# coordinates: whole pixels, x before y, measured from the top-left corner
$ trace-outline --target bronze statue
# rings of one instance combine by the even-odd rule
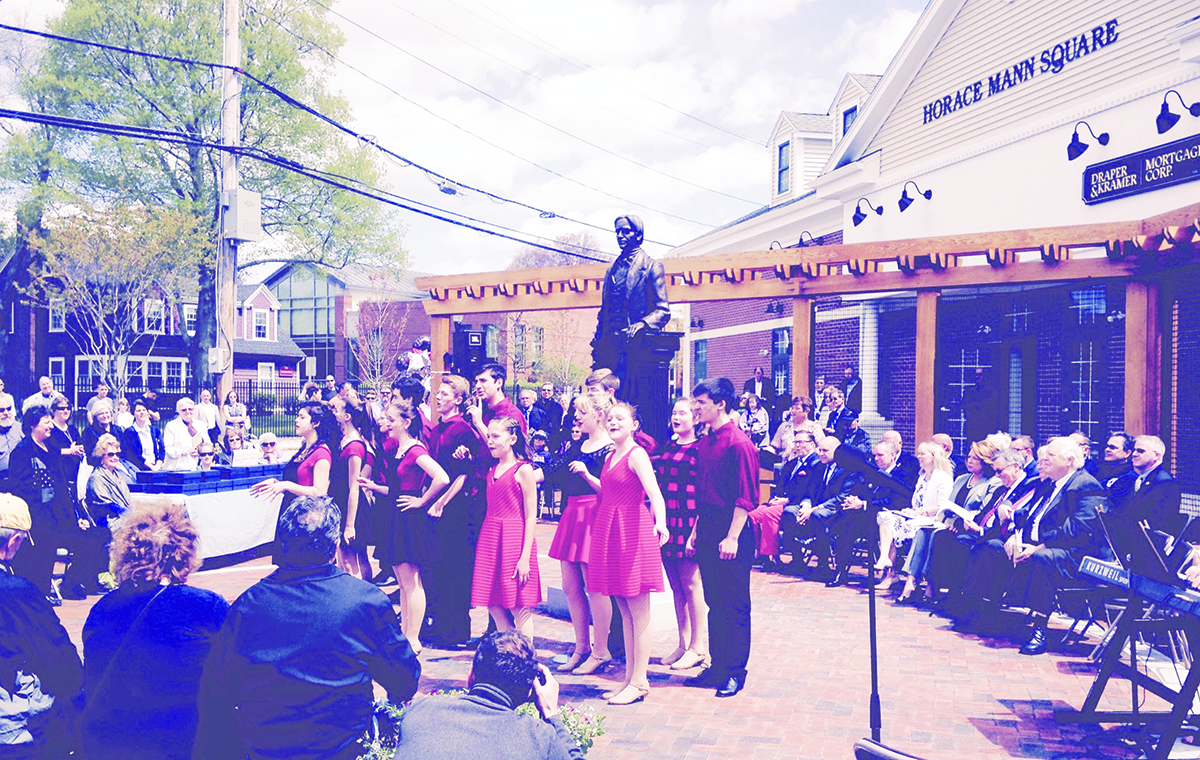
[[[638,358],[632,349],[635,337],[642,333],[660,333],[669,321],[670,315],[663,264],[646,254],[641,247],[644,237],[644,226],[639,216],[627,215],[615,219],[615,231],[621,251],[608,270],[605,277],[596,333],[591,345],[593,350],[593,369],[608,368],[621,380],[620,398],[628,398],[632,389],[629,380]]]

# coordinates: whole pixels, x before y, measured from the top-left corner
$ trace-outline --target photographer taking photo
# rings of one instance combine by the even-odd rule
[[[584,757],[560,719],[558,705],[559,686],[547,668],[537,662],[536,652],[528,639],[515,630],[488,634],[480,640],[468,679],[469,694],[461,698],[418,698],[406,708],[401,720],[399,741],[394,760],[456,760],[467,757],[483,760],[541,759],[554,760]],[[542,722],[516,713],[515,707],[532,700],[538,708]]]

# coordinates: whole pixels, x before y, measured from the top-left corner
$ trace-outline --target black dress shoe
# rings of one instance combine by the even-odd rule
[[[845,573],[839,573],[830,580],[825,583],[825,587],[830,588],[842,586],[847,583],[847,578]]]
[[[1018,652],[1023,655],[1039,655],[1045,653],[1047,649],[1047,637],[1046,630],[1040,626],[1035,626],[1032,634],[1028,640]]]
[[[62,599],[78,601],[86,599],[88,594],[86,587],[81,584],[76,584],[61,590]]]
[[[711,688],[717,686],[717,680],[710,667],[702,668],[697,675],[686,678],[683,682],[683,686],[692,687]]]
[[[744,686],[744,680],[734,676],[730,676],[722,682],[717,685],[715,696],[720,698],[731,697],[740,692]]]

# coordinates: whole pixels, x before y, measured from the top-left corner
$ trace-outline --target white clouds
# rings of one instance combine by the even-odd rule
[[[756,24],[776,21],[790,16],[801,6],[812,2],[812,0],[727,0],[714,5],[710,13],[711,21],[715,30],[726,30],[733,26],[744,24]]]

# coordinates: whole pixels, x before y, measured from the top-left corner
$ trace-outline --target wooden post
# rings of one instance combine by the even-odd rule
[[[436,424],[438,420],[438,414],[433,399],[439,389],[443,374],[449,369],[445,366],[444,355],[452,351],[452,316],[431,316],[430,321],[430,331],[431,344],[430,357],[433,371],[430,386],[430,403],[432,420]]]
[[[928,441],[935,432],[936,416],[936,350],[938,334],[938,306],[940,290],[918,291],[916,313],[916,343],[917,349],[915,363],[915,429],[914,444]]]
[[[805,396],[812,391],[812,379],[811,375],[814,319],[813,298],[805,296],[794,297],[792,304],[793,316],[792,339],[791,375],[792,397]]]
[[[1125,429],[1135,435],[1161,435],[1161,412],[1162,332],[1159,283],[1151,281],[1128,280],[1126,284],[1125,355]]]

